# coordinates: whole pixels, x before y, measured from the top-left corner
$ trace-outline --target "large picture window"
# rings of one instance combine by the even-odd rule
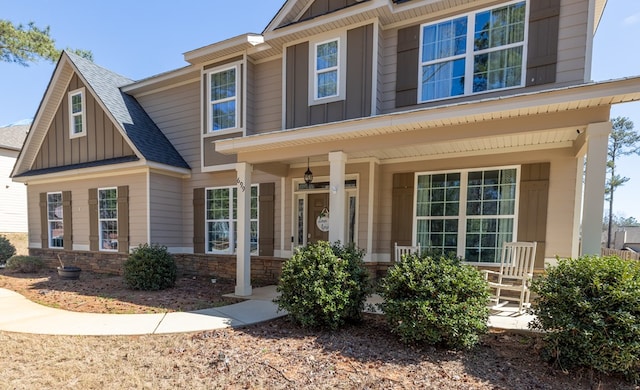
[[[49,248],[64,248],[63,235],[64,237],[63,212],[63,201],[62,192],[56,192],[52,193],[47,193],[47,209]]]
[[[213,132],[228,129],[238,128],[238,91],[239,93],[238,81],[239,77],[238,72],[238,65],[225,69],[209,73],[208,78],[208,94],[209,98],[208,117],[208,132]]]
[[[206,189],[205,210],[206,214],[205,218],[206,224],[206,249],[207,253],[223,253],[232,254],[236,252],[237,244],[237,187],[219,187]],[[251,254],[258,254],[258,185],[251,186],[250,247]]]
[[[117,188],[106,188],[104,189],[98,189],[98,222],[99,228],[100,250],[109,251],[118,251],[118,199]]]
[[[417,178],[416,201],[416,238],[422,247],[445,253],[453,253],[466,261],[480,263],[494,263],[499,261],[502,244],[513,240],[516,215],[517,180],[518,172],[516,168],[498,169],[425,174],[419,174]]]
[[[419,101],[423,102],[433,100],[500,89],[522,86],[524,81],[524,51],[526,36],[526,1],[520,1],[506,5],[465,15],[454,19],[422,25],[421,29],[420,62],[420,76]]]

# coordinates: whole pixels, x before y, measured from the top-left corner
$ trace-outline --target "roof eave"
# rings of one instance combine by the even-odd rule
[[[260,34],[248,33],[222,41],[187,52],[183,53],[185,61],[194,64],[201,63],[218,56],[222,53],[226,53],[230,51],[235,51],[240,52],[264,43],[264,36]]]

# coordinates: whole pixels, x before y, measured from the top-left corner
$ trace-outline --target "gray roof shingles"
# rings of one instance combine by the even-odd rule
[[[134,81],[101,67],[90,61],[67,51],[66,53],[95,93],[125,132],[127,136],[146,160],[181,168],[190,169],[188,164],[144,110],[137,100],[132,96],[121,91],[120,87],[133,83]]]
[[[0,148],[8,149],[13,150],[20,150],[22,147],[29,130],[30,125],[11,125],[4,127],[0,127]]]

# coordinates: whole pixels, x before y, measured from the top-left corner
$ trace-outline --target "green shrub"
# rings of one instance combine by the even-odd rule
[[[489,313],[488,304],[489,295],[487,283],[476,268],[461,264],[460,260],[454,257],[422,255],[413,254],[405,257],[403,261],[395,263],[389,270],[381,282],[380,291],[383,301],[379,306],[385,314],[386,320],[392,331],[405,343],[414,344],[440,345],[455,348],[470,348],[478,343],[480,335],[486,333]]]
[[[0,235],[0,264],[4,264],[8,259],[15,255],[16,251],[15,247],[4,235]]]
[[[532,306],[532,311],[536,318],[529,327],[546,332],[544,336],[545,342],[543,353],[548,360],[555,361],[561,368],[570,368],[580,366],[589,368],[601,373],[621,373],[636,381],[640,380],[640,262],[632,260],[622,260],[617,257],[584,256],[577,259],[559,259],[558,265],[549,269],[546,274],[532,283],[532,291],[538,295]]]
[[[173,256],[168,252],[166,247],[155,244],[151,245],[147,244],[141,244],[132,251],[124,265],[124,278],[127,285],[132,289],[147,290],[161,290],[175,286],[177,274],[177,267]]]
[[[37,272],[44,267],[43,261],[38,257],[33,256],[15,255],[8,259],[6,264],[6,268],[11,271],[17,273],[33,273]]]
[[[332,246],[326,242],[319,242],[315,244],[311,244],[299,250],[287,261],[283,265],[282,274],[277,289],[282,295],[275,300],[280,309],[287,310],[295,321],[305,327],[315,327],[337,329],[348,321],[356,321],[361,319],[365,301],[369,293],[369,282],[368,273],[362,261],[364,252],[352,246],[343,247],[338,243]]]

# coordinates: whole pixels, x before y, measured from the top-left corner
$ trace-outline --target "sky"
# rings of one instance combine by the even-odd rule
[[[182,53],[245,33],[261,33],[283,4],[282,0],[187,0],[179,2],[174,0],[119,0],[80,2],[49,0],[0,0],[0,18],[23,24],[33,21],[40,27],[49,26],[58,46],[92,50],[96,64],[133,79],[137,80],[186,66]],[[594,41],[592,80],[599,81],[640,75],[640,0],[609,0]],[[0,127],[34,117],[54,70],[54,63],[40,62],[26,67],[16,64],[0,62]],[[618,173],[631,179],[615,191],[614,213],[619,216],[640,218],[640,156],[621,157],[617,164]],[[624,116],[634,121],[636,130],[640,131],[640,102],[613,106],[611,117]]]

